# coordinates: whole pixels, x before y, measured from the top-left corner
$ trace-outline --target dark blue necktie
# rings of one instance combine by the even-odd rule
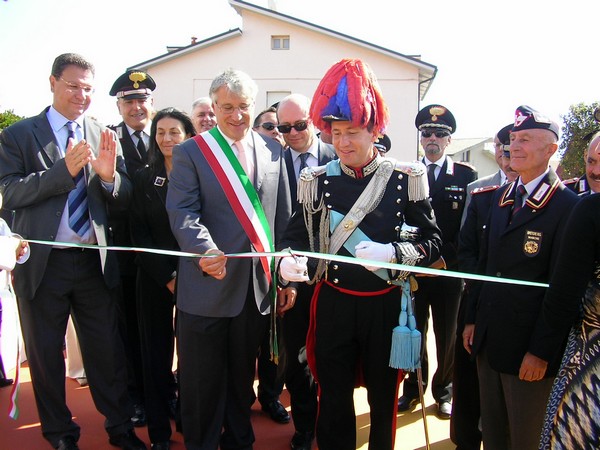
[[[90,223],[88,213],[88,207],[87,190],[83,168],[75,177],[74,180],[76,187],[69,193],[68,198],[69,227],[80,236],[82,236],[90,229]],[[76,123],[69,121],[66,125],[68,132],[68,138],[75,139],[75,133]]]
[[[307,158],[308,160],[309,153],[303,153],[299,155],[300,161],[300,163],[299,174],[304,168],[308,167],[307,162]]]
[[[437,165],[432,163],[427,167],[428,181],[430,192],[431,190],[433,185],[436,179],[435,176],[435,168],[436,170]]]
[[[142,160],[146,161],[147,150],[144,142],[143,139],[142,131],[135,131],[134,134],[138,139],[137,148],[139,154]]]

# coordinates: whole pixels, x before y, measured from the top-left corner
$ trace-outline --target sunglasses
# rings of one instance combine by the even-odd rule
[[[265,122],[260,125],[262,128],[268,131],[271,131],[275,129],[276,127],[276,125],[270,122]]]
[[[306,121],[299,121],[292,125],[287,124],[283,125],[278,125],[277,127],[280,132],[284,134],[290,133],[293,127],[298,133],[299,132],[306,130],[308,126],[308,122]]]
[[[442,131],[437,131],[433,132],[429,131],[422,131],[421,134],[422,137],[427,138],[432,137],[430,136],[434,135],[438,138],[441,138],[446,137],[450,135],[448,132]]]

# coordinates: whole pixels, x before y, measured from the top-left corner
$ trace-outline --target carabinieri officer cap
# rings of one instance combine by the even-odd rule
[[[428,130],[436,131],[439,130],[443,130],[447,131],[451,134],[456,131],[456,121],[452,113],[444,106],[436,104],[432,104],[425,107],[420,110],[415,119],[415,126],[419,131]]]
[[[148,98],[156,87],[156,84],[149,74],[140,70],[129,70],[117,78],[112,87],[109,94],[118,98],[129,99],[143,99]]]

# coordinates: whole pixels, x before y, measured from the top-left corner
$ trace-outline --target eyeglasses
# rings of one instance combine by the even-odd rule
[[[308,126],[308,121],[299,121],[292,125],[286,124],[277,126],[278,129],[281,133],[286,134],[291,132],[292,128],[299,132],[306,130]]]
[[[241,104],[236,107],[230,104],[226,104],[222,106],[217,104],[215,103],[220,110],[222,112],[225,114],[230,115],[228,114],[233,114],[235,110],[239,110],[242,114],[248,113],[248,112],[252,106],[252,104]]]
[[[66,90],[71,93],[82,91],[87,95],[91,95],[95,92],[95,88],[91,86],[87,85],[80,85],[76,83],[70,82],[66,80],[59,76],[58,79],[64,82],[67,86]]]
[[[270,122],[265,122],[260,125],[262,128],[268,131],[271,131],[275,129],[278,126]]]
[[[422,131],[421,134],[422,137],[427,138],[432,137],[430,136],[434,135],[438,138],[441,138],[446,137],[450,135],[450,133],[443,131],[434,131],[436,132],[428,131]]]

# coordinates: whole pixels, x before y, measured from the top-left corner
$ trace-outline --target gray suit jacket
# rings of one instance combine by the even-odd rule
[[[495,173],[478,179],[468,184],[467,189],[467,195],[464,208],[463,213],[461,220],[461,228],[464,223],[467,215],[468,207],[471,201],[472,193],[475,189],[483,187],[496,185],[500,186],[502,181],[501,175],[501,171],[499,170]]]
[[[2,131],[0,135],[0,187],[6,208],[16,210],[12,230],[27,239],[54,241],[69,192],[75,188],[75,183],[68,171],[46,116],[47,108],[40,115],[23,120]],[[121,149],[118,144],[117,169],[112,194],[106,190],[89,164],[86,168],[88,184],[88,205],[98,245],[108,245],[107,204],[123,209],[127,208],[131,195],[132,187],[127,175]],[[27,263],[15,268],[15,289],[20,300],[30,300],[34,296],[43,276],[51,248],[50,246],[32,244],[31,256]],[[109,288],[115,287],[119,280],[114,252],[101,251],[100,256],[105,280]],[[106,128],[93,119],[86,117],[84,121],[84,137],[97,155],[101,131]]]
[[[204,254],[211,249],[217,248],[226,253],[251,252],[250,241],[235,215],[221,186],[194,139],[189,139],[173,149],[173,167],[170,177],[166,206],[172,229],[182,251]],[[227,262],[227,275],[222,281],[202,273],[197,258],[181,258],[177,278],[177,308],[187,313],[210,317],[235,317],[241,312],[248,293],[251,269],[255,300],[261,313],[266,314],[269,310],[268,285],[257,258],[229,258]],[[291,215],[291,206],[289,184],[281,145],[252,131],[256,154],[255,179],[257,193],[272,231],[274,244],[281,238]]]

